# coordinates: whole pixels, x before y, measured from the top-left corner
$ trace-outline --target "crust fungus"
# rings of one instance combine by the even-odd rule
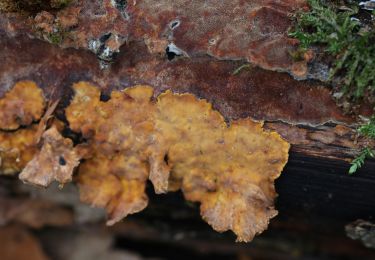
[[[220,113],[213,110],[210,104],[189,94],[174,94],[168,91],[160,95],[156,101],[152,100],[153,90],[147,86],[136,86],[122,91],[113,91],[108,102],[100,102],[100,90],[87,83],[81,82],[74,85],[75,95],[70,105],[66,110],[66,116],[73,131],[81,132],[88,143],[90,152],[80,168],[78,178],[82,200],[96,206],[105,207],[109,215],[108,224],[112,224],[129,214],[142,210],[147,204],[147,198],[144,190],[147,179],[151,180],[157,193],[181,189],[187,200],[201,202],[201,216],[217,231],[233,230],[239,241],[251,241],[254,235],[266,229],[270,218],[274,217],[278,212],[272,207],[275,196],[274,181],[280,174],[288,158],[289,144],[276,133],[263,131],[262,124],[247,119],[235,121],[228,127]]]

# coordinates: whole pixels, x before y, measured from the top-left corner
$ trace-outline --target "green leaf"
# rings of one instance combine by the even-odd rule
[[[358,167],[358,165],[356,164],[352,164],[352,165],[349,170],[349,173],[350,175],[355,173],[357,171]]]
[[[349,170],[349,174],[354,174],[358,169],[362,167],[365,162],[366,158],[370,158],[370,157],[374,158],[374,151],[371,149],[367,147],[361,151],[361,153],[351,162],[351,166]]]

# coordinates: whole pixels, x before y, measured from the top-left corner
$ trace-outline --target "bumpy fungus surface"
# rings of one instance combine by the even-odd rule
[[[66,116],[73,131],[81,132],[87,140],[90,152],[80,167],[78,178],[82,200],[97,206],[106,207],[109,214],[108,224],[112,224],[129,214],[142,210],[147,204],[147,197],[144,190],[147,178],[151,180],[157,193],[182,189],[187,200],[201,202],[201,215],[217,231],[233,230],[238,237],[238,241],[250,241],[255,235],[266,229],[269,221],[277,212],[273,207],[273,200],[276,195],[273,184],[287,161],[289,145],[276,133],[263,131],[262,125],[247,119],[233,122],[228,128],[223,117],[204,100],[200,100],[189,94],[174,94],[168,91],[160,95],[155,102],[152,98],[153,88],[146,86],[136,86],[121,92],[113,90],[110,101],[104,102],[100,101],[100,90],[87,83],[82,82],[74,85],[75,95],[70,105],[66,110]]]
[[[37,150],[35,136],[38,131],[38,127],[34,123],[32,126],[33,121],[39,120],[44,111],[45,102],[42,91],[33,81],[20,81],[13,86],[0,100],[0,174],[15,174],[24,168],[27,162],[31,160]],[[29,126],[25,128],[17,129],[21,126]]]
[[[20,81],[8,92],[6,93],[4,97],[0,99],[0,130],[14,130],[20,127],[20,126],[29,125],[34,121],[40,119],[44,111],[45,104],[44,103],[44,99],[42,91],[34,82],[30,81]]]
[[[37,150],[35,143],[35,136],[37,132],[37,126],[33,125],[32,127],[25,129],[20,129],[14,132],[10,132],[0,131],[0,174],[11,175],[21,171],[25,166],[33,157]]]
[[[100,102],[100,91],[96,88],[85,83],[79,83],[74,86],[76,94],[71,104],[65,111],[72,130],[82,132],[83,136],[89,140],[91,148],[91,153],[86,160],[80,167],[78,180],[80,187],[81,200],[102,207],[106,207],[109,214],[108,224],[113,224],[129,214],[140,211],[147,206],[147,198],[144,192],[149,170],[148,151],[153,141],[152,134],[154,130],[153,119],[155,112],[155,106],[149,101],[153,92],[151,87],[141,87],[128,89],[123,92],[112,92],[110,102]]]

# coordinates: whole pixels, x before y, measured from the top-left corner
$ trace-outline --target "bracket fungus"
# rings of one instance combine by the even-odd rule
[[[273,200],[276,195],[273,182],[278,177],[288,158],[289,144],[274,132],[267,132],[262,129],[262,124],[246,119],[235,121],[228,127],[220,113],[213,110],[211,104],[204,100],[200,100],[190,94],[174,94],[168,91],[160,95],[156,100],[152,100],[153,88],[146,86],[137,86],[120,91],[112,91],[110,101],[101,102],[99,89],[83,81],[74,85],[75,95],[70,105],[66,110],[67,119],[73,131],[81,132],[91,148],[91,152],[79,168],[78,180],[82,200],[97,206],[106,207],[109,217],[108,224],[112,224],[129,214],[142,210],[147,204],[145,189],[146,180],[150,179],[157,193],[181,189],[187,200],[201,202],[201,215],[217,231],[233,230],[240,241],[251,241],[254,235],[266,229],[269,221],[277,212],[273,207]]]
[[[26,153],[25,163],[29,161],[20,174],[20,179],[26,182],[47,187],[54,179],[63,184],[71,181],[74,170],[79,164],[77,178],[81,200],[94,206],[106,208],[108,215],[108,225],[112,225],[128,215],[142,210],[149,204],[145,189],[148,178],[152,182],[156,193],[181,190],[188,201],[200,202],[201,215],[214,229],[220,232],[231,230],[236,234],[238,241],[251,241],[254,236],[267,228],[269,220],[277,214],[272,202],[276,196],[274,181],[280,174],[288,159],[289,144],[275,132],[263,130],[261,123],[246,119],[232,121],[228,127],[223,116],[212,108],[211,104],[190,94],[177,94],[167,91],[154,98],[153,88],[149,86],[139,85],[120,91],[112,91],[109,100],[101,101],[100,89],[86,82],[77,82],[73,87],[75,95],[65,111],[66,118],[72,131],[81,133],[84,141],[74,146],[72,140],[63,137],[54,125],[42,134],[42,145],[39,151],[34,143],[34,149]],[[0,146],[4,143],[3,134],[13,134],[12,138],[17,138],[11,145],[23,147],[17,142],[26,136],[20,131],[32,131],[29,139],[36,141],[40,128],[35,124],[28,128],[9,133],[0,133]],[[28,118],[40,119],[42,112]],[[44,112],[44,100],[41,98],[40,106]],[[23,167],[19,166],[16,170],[20,171]],[[34,94],[27,97],[34,98]]]

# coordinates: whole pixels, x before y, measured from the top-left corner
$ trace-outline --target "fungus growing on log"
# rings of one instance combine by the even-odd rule
[[[113,224],[127,215],[142,210],[147,204],[147,198],[144,191],[147,178],[151,180],[157,193],[180,189],[184,192],[186,199],[201,202],[201,215],[217,231],[233,230],[238,237],[238,241],[251,241],[254,235],[266,229],[270,218],[274,217],[277,212],[273,207],[273,200],[276,195],[273,183],[280,173],[288,158],[289,145],[276,133],[263,131],[262,124],[246,119],[235,121],[228,127],[220,113],[214,111],[209,103],[204,100],[200,100],[190,94],[174,94],[169,91],[160,95],[156,102],[151,99],[153,92],[152,88],[147,86],[136,86],[122,91],[113,91],[108,102],[100,102],[100,90],[87,83],[81,82],[74,85],[75,95],[66,112],[67,119],[73,131],[81,132],[91,148],[91,153],[82,164],[79,170],[78,181],[82,200],[97,206],[106,207],[109,217],[108,224]]]
[[[156,193],[164,193],[181,189],[187,200],[201,203],[201,215],[214,229],[220,232],[231,230],[236,234],[238,241],[251,241],[253,237],[267,228],[269,220],[277,214],[272,203],[276,195],[273,182],[280,174],[288,159],[289,144],[276,133],[263,130],[262,124],[248,119],[235,120],[228,126],[220,113],[212,109],[211,104],[190,94],[176,94],[166,91],[153,100],[153,87],[139,85],[120,91],[112,91],[109,100],[101,101],[99,89],[86,82],[80,82],[73,85],[75,94],[70,104],[65,110],[66,118],[71,129],[82,134],[85,142],[73,147],[73,142],[59,133],[59,127],[53,126],[42,134],[42,146],[38,152],[36,146],[40,128],[35,124],[28,128],[10,132],[0,132],[0,145],[7,144],[10,148],[27,150],[21,165],[12,166],[14,162],[5,156],[6,167],[15,171],[23,170],[20,175],[20,179],[26,182],[46,187],[54,180],[63,184],[72,180],[73,169],[84,159],[79,168],[77,177],[81,200],[94,206],[106,208],[108,215],[108,225],[112,225],[128,215],[142,210],[147,206],[148,200],[145,190],[147,179],[152,181]],[[29,150],[24,139],[28,140],[33,148]],[[39,120],[43,113],[39,113],[32,118]],[[29,100],[25,98],[21,104],[28,104]],[[9,133],[10,138],[1,138]],[[28,98],[32,99],[36,96],[30,94]],[[44,105],[44,100],[38,103]],[[47,109],[46,116],[50,116]]]

